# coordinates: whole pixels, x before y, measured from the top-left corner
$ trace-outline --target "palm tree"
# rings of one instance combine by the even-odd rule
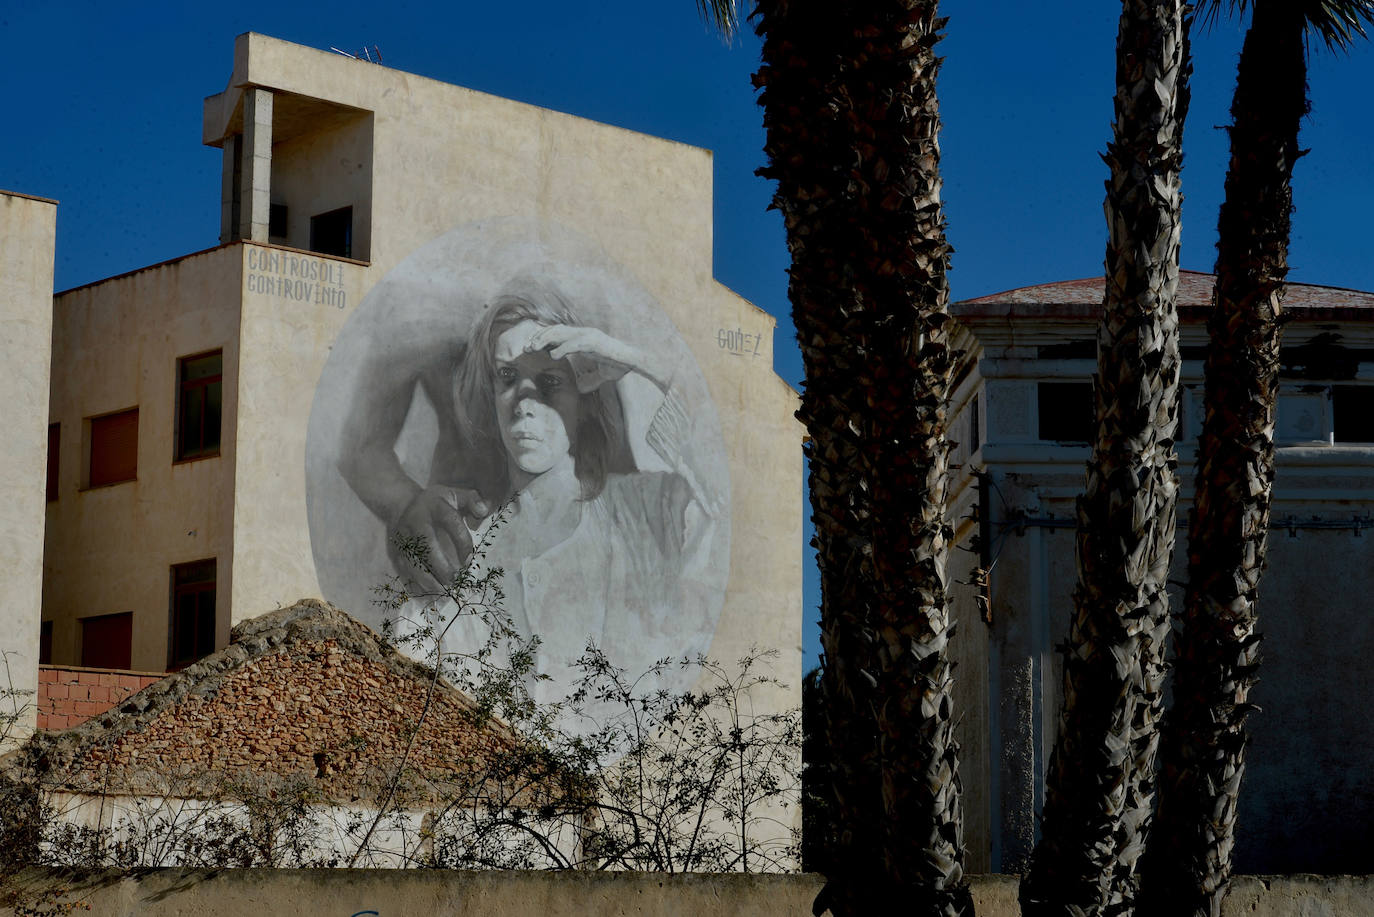
[[[1178,421],[1180,363],[1176,304],[1181,207],[1180,181],[1182,132],[1188,101],[1190,7],[1182,0],[1124,0],[1118,29],[1114,137],[1105,157],[1110,169],[1105,206],[1108,228],[1103,316],[1098,331],[1098,370],[1095,378],[1096,436],[1078,512],[1076,610],[1064,656],[1064,696],[1056,744],[1048,769],[1042,835],[1020,889],[1023,915],[1128,914],[1136,891],[1135,869],[1151,807],[1166,644],[1170,623],[1166,583],[1174,539],[1178,483],[1173,445]]]
[[[1205,419],[1198,449],[1195,498],[1189,527],[1189,576],[1177,653],[1173,706],[1163,734],[1161,798],[1144,865],[1143,913],[1151,915],[1216,915],[1229,880],[1238,795],[1244,771],[1248,698],[1259,662],[1256,602],[1265,557],[1274,473],[1274,428],[1280,358],[1279,338],[1292,205],[1291,176],[1297,158],[1300,121],[1308,110],[1305,51],[1313,34],[1331,48],[1345,48],[1374,17],[1374,2],[1363,0],[1214,0],[1206,5],[1209,17],[1225,6],[1242,12],[1253,5],[1253,18],[1243,46],[1232,105],[1231,154],[1218,226],[1215,302],[1208,324],[1210,336],[1205,365]]]
[[[824,727],[834,748],[831,797],[838,815],[831,873],[816,906],[844,917],[900,902],[917,914],[973,914],[962,866],[962,822],[948,642],[953,631],[944,566],[952,532],[946,522],[948,462],[947,399],[954,356],[948,344],[948,247],[940,199],[936,42],[944,25],[934,0],[756,0],[754,11],[764,59],[755,79],[767,134],[765,176],[778,182],[773,204],[782,214],[792,259],[789,291],[807,379],[798,416],[807,425],[811,497],[821,575]],[[698,0],[698,6],[726,26],[734,21],[737,3]]]

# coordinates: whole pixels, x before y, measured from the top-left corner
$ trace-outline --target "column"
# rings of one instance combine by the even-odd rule
[[[239,238],[267,243],[269,230],[273,96],[269,89],[251,88],[244,91],[243,102],[243,129],[240,160],[241,164],[239,230]]]

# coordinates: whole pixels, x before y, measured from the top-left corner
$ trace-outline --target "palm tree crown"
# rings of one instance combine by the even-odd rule
[[[1313,37],[1319,38],[1330,51],[1347,51],[1357,38],[1362,39],[1367,37],[1364,27],[1366,23],[1374,24],[1374,4],[1368,0],[1280,0],[1298,7],[1304,22],[1304,36],[1309,39]],[[1218,19],[1222,13],[1242,16],[1261,0],[1201,0],[1198,5],[1198,15],[1204,25],[1209,25]],[[709,0],[699,0],[704,6]]]

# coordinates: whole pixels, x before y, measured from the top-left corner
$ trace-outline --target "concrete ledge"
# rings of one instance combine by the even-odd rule
[[[807,916],[823,880],[815,874],[771,875],[680,875],[639,873],[352,870],[235,870],[201,871],[162,869],[130,874],[110,872],[78,877],[41,869],[22,873],[11,887],[25,896],[29,905],[62,901],[89,906],[91,914],[206,917],[290,912],[293,917],[393,917],[412,914],[444,914],[459,917],[578,917],[585,914],[666,917],[684,914],[736,917]],[[1300,876],[1237,878],[1223,906],[1223,917],[1364,917],[1374,912],[1374,876]],[[979,917],[1016,917],[1017,876],[975,876],[971,881]],[[0,915],[14,915],[12,907],[4,907]]]

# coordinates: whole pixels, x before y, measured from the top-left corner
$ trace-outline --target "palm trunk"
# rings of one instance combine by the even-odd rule
[[[1097,433],[1078,510],[1076,611],[1064,657],[1064,698],[1056,744],[1048,771],[1042,836],[1020,890],[1024,915],[1129,914],[1136,892],[1135,869],[1150,812],[1166,642],[1170,627],[1167,579],[1176,526],[1177,462],[1173,447],[1178,417],[1180,363],[1176,303],[1181,202],[1180,185],[1182,129],[1187,107],[1187,36],[1192,14],[1182,0],[1124,0],[1118,35],[1114,138],[1105,157],[1110,169],[1105,207],[1108,225],[1104,313],[1098,332],[1098,368],[1095,387]]]
[[[1153,915],[1217,915],[1229,880],[1236,813],[1247,739],[1244,725],[1258,661],[1256,598],[1265,558],[1274,471],[1274,427],[1278,385],[1280,308],[1287,271],[1292,176],[1300,121],[1307,109],[1304,22],[1299,5],[1283,0],[1256,3],[1239,65],[1230,132],[1232,152],[1220,215],[1215,305],[1208,322],[1210,337],[1205,367],[1205,421],[1198,449],[1196,491],[1189,532],[1189,581],[1178,648],[1173,707],[1164,733],[1160,807],[1146,857],[1144,912]]]
[[[934,0],[761,0],[756,7],[764,63],[758,74],[770,165],[761,173],[779,182],[774,204],[782,213],[792,258],[789,290],[807,377],[799,415],[808,429],[811,497],[821,572],[824,720],[834,748],[832,800],[839,814],[830,880],[816,903],[843,917],[889,908],[895,900],[919,915],[972,914],[971,898],[962,874],[962,829],[948,642],[952,629],[944,576],[950,530],[945,520],[949,446],[944,435],[952,356],[947,343],[948,257],[940,199],[935,43],[943,26]]]

